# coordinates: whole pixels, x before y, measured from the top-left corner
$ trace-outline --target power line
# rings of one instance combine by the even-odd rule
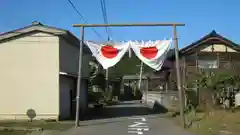
[[[100,0],[101,2],[101,6],[104,20],[105,23],[108,24],[107,15],[106,4],[105,0]]]
[[[107,13],[106,5],[106,1],[104,0],[100,0],[102,13],[104,21],[104,23],[108,24]],[[108,42],[110,39],[110,28],[108,27],[104,27],[106,28],[106,32],[108,35]]]
[[[107,25],[106,11],[105,4],[103,0],[100,0],[101,8],[103,19],[105,24],[106,23]],[[109,40],[109,36],[108,29],[109,28],[105,27],[106,29],[106,33],[108,34],[108,38]]]
[[[84,17],[79,11],[76,7],[72,2],[73,1],[69,0],[68,1],[70,4],[78,14],[80,16],[81,20],[83,20],[85,24],[88,24],[88,22]],[[102,37],[93,27],[92,29],[96,35],[100,38],[102,38]]]

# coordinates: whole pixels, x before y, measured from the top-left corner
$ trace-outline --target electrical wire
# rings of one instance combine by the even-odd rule
[[[78,14],[80,16],[81,20],[83,20],[85,24],[88,24],[88,22],[84,17],[82,13],[80,13],[80,12],[72,2],[73,1],[69,0],[68,1],[73,8]],[[92,29],[96,35],[100,38],[102,38],[102,37],[93,27]]]
[[[108,24],[107,13],[106,5],[106,1],[104,0],[100,0],[102,13],[103,19],[105,24]],[[108,36],[108,42],[110,39],[110,28],[106,26],[105,29],[106,27],[106,32]]]

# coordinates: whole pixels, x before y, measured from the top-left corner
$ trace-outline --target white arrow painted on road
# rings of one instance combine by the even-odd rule
[[[146,121],[146,118],[142,117],[137,117],[133,118],[128,118],[131,119],[140,119],[142,121]]]
[[[149,131],[149,128],[147,124],[143,122],[147,121],[146,118],[142,117],[133,117],[128,119],[139,120],[135,122],[134,121],[133,125],[129,125],[128,128],[128,133],[133,134],[143,135],[143,131]]]
[[[136,123],[127,127],[131,127],[129,128],[134,127],[149,127],[147,126],[139,126],[142,125],[146,125],[146,123],[138,122],[133,122]]]

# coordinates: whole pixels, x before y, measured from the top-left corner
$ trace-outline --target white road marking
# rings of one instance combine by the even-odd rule
[[[136,117],[132,118],[128,118],[131,119],[141,119],[141,121],[146,121],[146,118],[142,117]]]
[[[138,122],[133,122],[136,123],[127,127],[149,127],[147,126],[139,126],[142,125],[146,125],[146,123]]]
[[[133,117],[128,119],[139,120],[137,121],[136,121],[131,125],[128,126],[128,133],[130,134],[134,134],[143,135],[144,130],[145,131],[149,131],[150,130],[147,124],[148,123],[143,123],[147,121],[146,118],[142,117]]]
[[[134,134],[142,135],[144,133],[140,131],[128,131],[128,133],[133,133],[131,134],[135,133]]]
[[[144,131],[149,131],[149,128],[127,128],[131,130]]]

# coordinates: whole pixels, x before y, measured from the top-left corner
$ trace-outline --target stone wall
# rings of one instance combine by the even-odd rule
[[[179,104],[178,93],[177,91],[161,92],[148,91],[147,93],[143,94],[143,95],[142,99],[144,103],[146,103],[150,108],[155,109],[156,107],[159,108],[165,109],[169,111],[177,111],[179,108]]]

